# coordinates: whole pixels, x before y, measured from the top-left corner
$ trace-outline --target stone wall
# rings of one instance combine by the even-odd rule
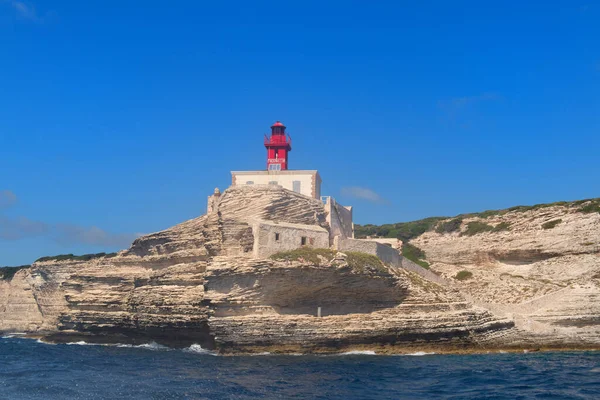
[[[303,246],[303,238],[305,238],[305,246],[317,248],[329,248],[329,234],[327,230],[318,226],[283,223],[278,223],[266,221],[259,221],[254,223],[252,228],[254,237],[253,256],[256,258],[268,258],[269,256],[278,252],[293,250]]]
[[[337,237],[334,241],[334,247],[339,251],[352,251],[361,252],[374,255],[381,259],[384,262],[397,267],[401,266],[401,257],[397,250],[389,246],[373,241],[368,241],[364,240],[343,238]]]
[[[442,285],[448,285],[450,284],[447,280],[424,268],[410,260],[404,257],[401,257],[400,267],[406,270],[416,273],[422,277],[429,280]]]
[[[352,207],[346,207],[339,204],[332,197],[323,197],[324,207],[327,214],[327,221],[330,227],[330,236],[331,244],[336,236],[340,236],[344,238],[354,238],[354,227],[353,222]]]
[[[397,250],[388,245],[371,240],[335,238],[334,247],[339,251],[356,251],[375,255],[384,262],[398,268],[413,272],[428,280],[435,282],[441,285],[449,285],[448,281],[430,271],[407,259],[401,256]]]

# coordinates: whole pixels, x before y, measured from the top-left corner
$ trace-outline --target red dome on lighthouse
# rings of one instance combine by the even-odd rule
[[[285,125],[283,125],[280,121],[276,121],[271,127],[271,128],[276,127],[285,127]]]

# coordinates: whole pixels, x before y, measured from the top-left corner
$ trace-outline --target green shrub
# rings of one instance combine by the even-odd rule
[[[498,232],[510,230],[510,224],[506,222],[501,222],[501,223],[495,226],[492,230],[492,232]]]
[[[488,218],[492,216],[500,215],[506,213],[506,210],[487,210],[482,212],[470,214],[468,215],[485,219]]]
[[[385,224],[380,226],[368,224],[363,226],[356,224],[355,227],[355,238],[364,238],[368,236],[378,237],[397,238],[403,241],[407,241],[433,229],[437,224],[440,221],[447,219],[447,217],[431,217],[415,221],[392,224]]]
[[[359,252],[350,252],[344,252],[347,256],[346,260],[351,268],[356,271],[362,273],[368,270],[377,270],[378,272],[387,273],[387,269],[382,262],[377,256],[365,253]]]
[[[23,266],[9,267],[0,267],[0,280],[11,281],[14,276],[19,270],[28,268],[31,266],[29,265],[21,265]]]
[[[586,204],[578,209],[579,212],[586,213],[592,213],[596,212],[600,213],[600,199],[592,199]]]
[[[445,222],[441,222],[437,225],[436,230],[437,233],[442,234],[454,232],[459,231],[461,227],[462,223],[462,218],[455,218],[453,219]]]
[[[270,256],[270,259],[284,261],[288,260],[291,261],[298,261],[303,260],[312,264],[319,266],[323,264],[321,257],[323,257],[329,261],[334,258],[336,253],[334,250],[323,248],[318,248],[302,247],[294,250],[279,252]]]
[[[425,252],[421,249],[409,243],[404,242],[402,246],[401,252],[402,256],[426,269],[429,269],[429,264],[424,260],[426,257]]]
[[[551,229],[553,228],[562,222],[562,219],[555,219],[542,224],[542,228],[545,229]]]
[[[66,254],[51,256],[42,257],[36,260],[36,262],[53,261],[88,261],[97,258],[101,258],[103,257],[108,258],[115,257],[118,253],[106,253],[102,252],[102,253],[89,254],[85,254],[80,256],[78,256],[71,254]]]
[[[472,236],[480,233],[493,231],[494,227],[493,226],[477,221],[472,221],[474,222],[469,222],[467,225],[467,229],[461,234],[463,235]]]
[[[459,271],[455,276],[454,279],[462,281],[465,280],[471,279],[473,275],[470,271],[465,270],[461,270],[463,271]]]
[[[377,225],[370,224],[364,225],[355,224],[355,234],[356,238],[364,238],[368,236],[378,237],[397,238],[405,242],[417,237],[426,232],[434,229],[440,233],[444,233],[445,227],[441,227],[439,223],[450,218],[448,217],[432,217],[415,221],[391,224]],[[492,216],[503,215],[509,212],[522,212],[556,206],[561,206],[573,208],[582,213],[591,213],[596,212],[600,213],[600,198],[596,198],[569,202],[561,201],[550,203],[545,203],[528,206],[517,206],[499,210],[487,210],[482,212],[461,214],[453,218],[453,220],[477,217],[485,219]],[[498,229],[507,231],[508,227],[503,226]],[[446,221],[441,224],[444,225],[452,221]],[[452,228],[451,224],[448,229]]]

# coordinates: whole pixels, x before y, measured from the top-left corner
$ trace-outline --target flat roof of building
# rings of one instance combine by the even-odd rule
[[[293,175],[302,174],[319,175],[317,170],[282,170],[278,171],[274,170],[262,170],[258,171],[231,171],[231,174],[244,175],[255,175],[259,174],[270,175]]]

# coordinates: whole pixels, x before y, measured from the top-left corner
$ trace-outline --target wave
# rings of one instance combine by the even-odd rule
[[[419,352],[404,354],[402,355],[407,356],[418,356],[433,355],[437,353],[433,352],[427,352],[419,351]]]
[[[374,351],[370,350],[359,351],[361,350],[353,350],[355,351],[350,351],[341,353],[338,355],[376,355],[378,354]]]
[[[8,333],[0,338],[4,339],[8,339],[23,336],[27,335],[27,333],[19,332],[15,332],[11,333]]]
[[[107,347],[130,348],[137,348],[151,350],[155,351],[158,350],[173,350],[166,346],[153,342],[137,345],[118,343],[90,343],[83,341],[78,341],[76,342],[71,342],[63,343],[64,345],[73,346],[73,345],[80,346],[100,346]],[[56,345],[57,343],[48,342],[38,339],[37,343],[52,345]]]
[[[137,348],[151,350],[155,351],[160,350],[172,350],[171,348],[157,343],[155,342],[149,342],[151,343],[146,343],[138,345],[128,344],[116,343],[118,344],[111,344],[107,346],[113,346],[121,348]]]
[[[151,350],[170,350],[172,349],[166,346],[162,345],[161,345],[155,342],[152,342],[144,344],[132,346],[135,348],[141,348]]]
[[[217,354],[216,353],[206,349],[204,349],[198,344],[193,344],[187,348],[183,349],[184,352],[194,353],[199,354],[203,354],[216,356]]]

